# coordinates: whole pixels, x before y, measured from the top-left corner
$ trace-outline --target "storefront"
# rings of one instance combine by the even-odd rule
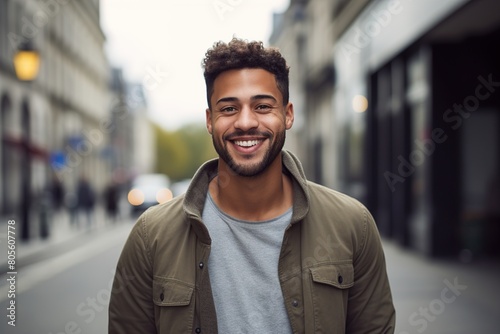
[[[334,63],[338,78],[333,99],[339,132],[342,137],[339,180],[343,180],[341,190],[357,197],[366,203],[375,216],[382,234],[431,256],[478,256],[499,254],[499,245],[492,241],[499,236],[500,99],[500,49],[500,3],[494,0],[450,1],[401,1],[376,1],[370,4],[342,36],[335,48]],[[359,101],[366,97],[368,103],[366,108],[359,108]]]

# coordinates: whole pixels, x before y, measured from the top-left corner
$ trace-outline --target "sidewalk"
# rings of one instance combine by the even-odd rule
[[[383,240],[384,247],[397,318],[396,334],[411,334],[418,333],[441,334],[496,334],[500,333],[500,290],[498,286],[500,279],[500,265],[499,261],[485,260],[465,264],[457,261],[433,260],[401,247],[391,241]]]
[[[30,240],[26,241],[21,240],[20,233],[21,226],[19,220],[14,217],[0,217],[0,276],[9,271],[8,264],[8,245],[7,238],[8,228],[7,222],[11,219],[15,220],[15,230],[16,270],[24,266],[28,265],[46,258],[52,257],[77,246],[82,243],[88,241],[86,237],[100,231],[111,229],[122,224],[131,222],[131,218],[123,214],[114,223],[109,221],[102,207],[98,206],[95,211],[92,225],[88,228],[86,218],[82,214],[79,218],[79,225],[71,224],[70,217],[66,211],[55,212],[49,219],[49,236],[45,239],[40,236],[40,231],[39,220],[34,217],[31,220]]]

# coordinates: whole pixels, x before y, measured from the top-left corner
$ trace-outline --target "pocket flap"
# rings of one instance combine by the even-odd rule
[[[153,301],[156,305],[161,306],[184,306],[189,305],[191,300],[194,289],[193,285],[171,278],[165,278],[155,277],[153,281]]]
[[[354,272],[352,264],[329,264],[316,267],[310,268],[312,278],[314,282],[326,284],[342,289],[351,288],[354,284]]]

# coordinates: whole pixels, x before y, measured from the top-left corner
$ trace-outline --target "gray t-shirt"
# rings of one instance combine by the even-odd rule
[[[203,212],[203,219],[212,239],[211,253],[209,258],[208,265],[215,305],[217,313],[218,329],[220,334],[260,333],[292,333],[278,277],[278,261],[285,229],[289,225],[292,215],[292,208],[282,215],[273,219],[257,222],[252,222],[236,219],[220,211],[208,192]]]

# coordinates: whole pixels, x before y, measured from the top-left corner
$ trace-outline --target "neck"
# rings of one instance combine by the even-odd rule
[[[291,180],[282,173],[282,163],[280,155],[266,170],[257,176],[251,177],[246,177],[237,175],[226,165],[219,160],[219,172],[217,177],[213,179],[209,186],[209,190],[212,197],[219,208],[227,214],[239,219],[251,221],[259,221],[266,220],[277,217],[287,211],[292,204],[292,191]]]

